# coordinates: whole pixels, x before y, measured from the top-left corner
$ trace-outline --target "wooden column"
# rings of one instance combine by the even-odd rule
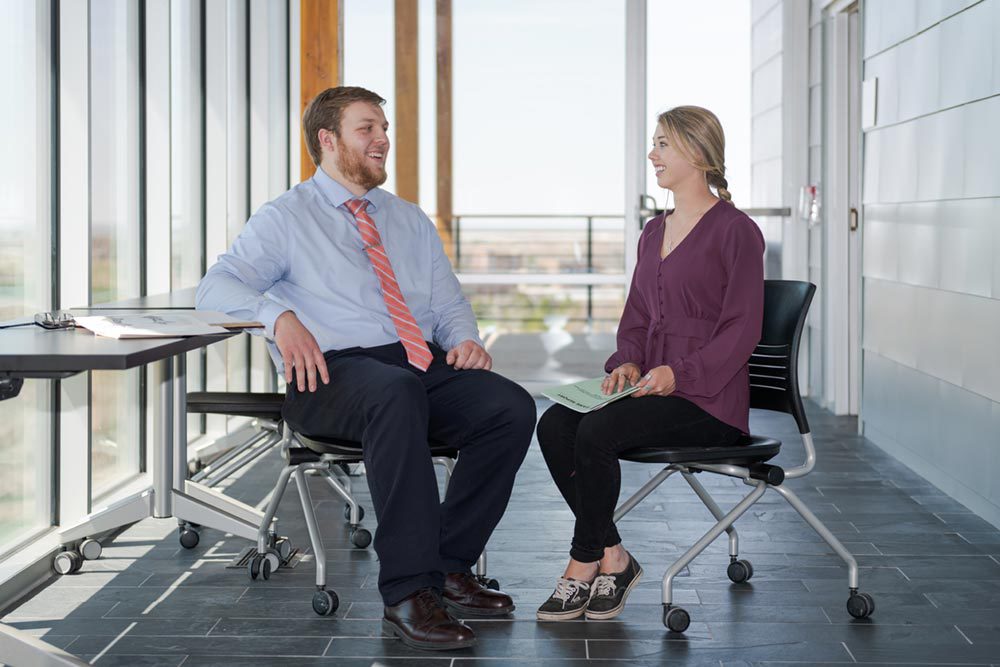
[[[325,89],[340,85],[343,79],[343,28],[341,8],[341,0],[300,0],[300,90],[301,100],[299,112],[300,117],[310,100]],[[300,137],[301,151],[301,170],[300,177],[303,181],[311,177],[316,168],[306,147],[304,139]]]
[[[437,84],[436,88],[437,124],[436,128],[437,142],[437,228],[446,252],[454,264],[453,219],[452,157],[452,0],[436,0],[436,66]]]
[[[418,0],[395,0],[395,133],[396,194],[406,200],[419,204],[419,91],[418,68]]]

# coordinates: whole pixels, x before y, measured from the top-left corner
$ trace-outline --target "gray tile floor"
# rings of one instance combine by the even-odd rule
[[[726,577],[726,543],[720,539],[676,581],[675,600],[690,612],[693,624],[684,636],[669,635],[661,624],[659,580],[666,566],[712,524],[709,515],[680,479],[671,479],[621,523],[624,540],[647,572],[619,620],[537,624],[533,615],[563,567],[573,520],[548,477],[538,447],[533,447],[518,479],[510,507],[489,545],[489,570],[515,598],[519,608],[509,620],[472,621],[481,641],[475,649],[445,654],[421,653],[381,635],[374,552],[351,548],[342,519],[342,504],[315,479],[312,487],[326,541],[329,563],[328,583],[340,595],[341,607],[334,617],[319,618],[310,609],[314,570],[308,556],[293,569],[280,571],[269,581],[250,582],[244,571],[224,567],[247,543],[207,529],[193,552],[178,547],[175,521],[150,519],[133,526],[77,575],[62,577],[7,613],[2,620],[101,665],[153,666],[262,665],[403,665],[412,666],[611,664],[617,665],[819,663],[916,664],[1000,664],[1000,532],[856,434],[854,419],[836,418],[810,405],[810,418],[820,462],[812,475],[789,483],[860,560],[862,589],[876,597],[877,611],[871,620],[856,622],[846,613],[846,568],[780,498],[770,492],[740,521],[741,554],[756,567],[751,585],[732,585]],[[227,489],[233,495],[256,505],[274,481],[280,460],[269,455]],[[753,430],[780,436],[787,443],[779,462],[793,466],[802,456],[793,422],[785,416],[754,413]],[[308,545],[297,497],[292,488],[281,506],[283,529],[299,547]],[[735,480],[702,477],[721,505],[733,504],[745,491]],[[655,471],[655,466],[624,464],[624,493],[636,488]]]

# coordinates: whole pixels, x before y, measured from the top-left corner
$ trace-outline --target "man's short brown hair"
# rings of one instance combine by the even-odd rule
[[[318,135],[320,129],[329,130],[339,137],[343,112],[346,107],[357,101],[365,101],[377,106],[385,104],[386,100],[372,91],[357,86],[341,86],[327,89],[316,95],[308,104],[303,115],[303,131],[308,151],[314,163],[319,166],[322,160],[322,151]]]

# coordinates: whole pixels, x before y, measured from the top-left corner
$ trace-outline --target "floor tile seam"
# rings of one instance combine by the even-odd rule
[[[858,661],[848,647],[846,643],[846,642],[841,641],[840,644],[844,649],[853,662],[857,663]]]

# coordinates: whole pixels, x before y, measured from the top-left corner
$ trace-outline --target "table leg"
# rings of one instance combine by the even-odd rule
[[[186,357],[182,354],[175,357],[174,397],[173,404],[174,409],[173,486],[171,490],[173,513],[179,520],[210,527],[255,541],[260,523],[263,519],[263,513],[250,506],[196,483],[187,480],[187,464]]]

